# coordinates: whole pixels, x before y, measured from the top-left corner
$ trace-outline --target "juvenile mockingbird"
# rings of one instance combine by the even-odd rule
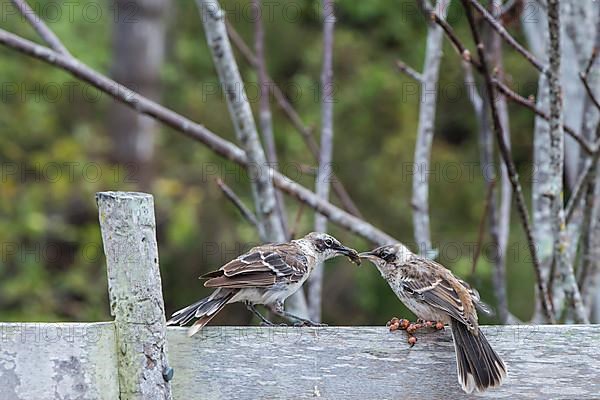
[[[434,261],[418,256],[400,244],[379,247],[369,252],[362,253],[358,256],[368,259],[375,265],[398,297],[418,318],[450,324],[455,348],[459,383],[465,392],[470,393],[474,390],[483,391],[491,387],[500,386],[507,373],[506,365],[492,348],[479,328],[476,308],[487,312],[486,306],[480,301],[479,294],[465,282],[457,278],[447,269]]]
[[[328,234],[312,232],[300,239],[280,244],[267,244],[255,247],[215,271],[207,273],[201,277],[209,279],[204,283],[204,287],[217,288],[211,295],[173,314],[167,325],[185,325],[193,319],[198,318],[188,331],[190,337],[201,329],[227,304],[237,302],[244,302],[249,310],[258,316],[265,324],[273,325],[254,308],[258,304],[267,306],[277,315],[298,320],[309,325],[318,325],[311,321],[291,314],[284,310],[283,301],[297,291],[302,285],[316,266],[324,261],[340,255],[345,255],[359,265],[360,260],[355,250],[344,246],[336,239]]]

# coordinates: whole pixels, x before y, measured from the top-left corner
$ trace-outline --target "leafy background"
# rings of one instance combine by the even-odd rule
[[[87,321],[109,319],[105,270],[94,196],[97,191],[138,189],[138,172],[110,163],[111,145],[108,134],[109,106],[113,100],[59,70],[0,47],[2,88],[0,161],[2,165],[0,207],[0,321]],[[367,220],[414,248],[410,200],[411,174],[419,102],[416,84],[393,68],[397,57],[420,71],[425,47],[425,21],[411,0],[361,2],[342,0],[336,2],[334,70],[335,77],[334,168]],[[251,198],[245,173],[201,145],[167,128],[160,128],[149,191],[155,196],[158,241],[165,302],[169,313],[209,293],[196,278],[257,243],[256,233],[219,191],[214,178],[221,177],[250,205]],[[485,192],[478,162],[477,125],[464,87],[459,58],[446,41],[440,73],[440,90],[433,151],[430,197],[433,242],[440,250],[440,261],[478,287],[485,300],[493,305],[491,260],[484,255],[472,274],[473,249],[484,207]],[[223,96],[214,92],[217,81],[194,1],[175,1],[170,14],[165,63],[161,72],[162,104],[203,124],[226,139],[236,141]],[[301,14],[284,16],[283,9],[290,1],[278,2],[272,17],[265,20],[268,72],[288,95],[307,124],[319,132],[320,114],[318,91],[322,48],[318,1],[294,0],[293,5]],[[323,320],[331,325],[382,324],[393,315],[408,315],[372,265],[356,268],[341,258],[326,264]],[[74,55],[101,73],[111,73],[112,3],[80,1],[72,17],[47,17],[48,23]],[[510,312],[526,320],[533,310],[533,275],[521,227],[513,214],[507,266]],[[315,165],[301,138],[273,104],[275,139],[282,168],[308,188],[314,186],[314,177],[300,171],[302,165]],[[514,157],[526,187],[531,183],[532,114],[510,105]],[[536,86],[535,72],[507,48],[505,66],[512,85],[527,97]],[[248,43],[252,43],[252,24],[247,15],[247,1],[222,1],[230,19]],[[16,13],[2,16],[2,27],[38,42],[35,32]],[[215,321],[222,324],[251,323],[251,317],[242,306],[233,305]],[[449,12],[449,21],[470,46],[465,17],[455,2]],[[371,244],[332,225],[331,232],[344,242],[362,251]],[[250,93],[256,95],[256,74],[238,54],[238,62]],[[296,231],[301,234],[312,230],[313,212],[304,208]],[[102,11],[98,19],[83,16],[82,10],[90,3]],[[297,201],[286,200],[291,225],[299,209]],[[512,24],[509,30],[523,42],[518,24]],[[35,3],[42,7],[52,2],[44,0]]]

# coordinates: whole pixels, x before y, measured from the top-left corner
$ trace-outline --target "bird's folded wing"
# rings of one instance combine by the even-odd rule
[[[411,294],[433,307],[444,311],[454,318],[462,322],[468,326],[473,326],[473,316],[471,312],[470,305],[465,305],[464,301],[458,291],[443,273],[435,273],[436,267],[434,261],[422,259],[409,262],[422,263],[415,268],[406,269],[405,271],[411,271],[404,274],[401,279],[406,292]],[[427,262],[430,265],[422,265]],[[439,268],[445,268],[440,265]]]
[[[455,277],[467,290],[473,302],[479,311],[481,311],[491,316],[495,315],[494,314],[494,310],[488,304],[481,300],[479,292],[474,288],[467,282],[455,276]]]
[[[226,264],[218,270],[202,276],[206,278],[212,278],[205,282],[205,287],[226,287],[233,288],[256,287],[267,287],[280,282],[290,283],[299,281],[307,270],[308,259],[299,252],[295,246],[286,244],[259,246]]]

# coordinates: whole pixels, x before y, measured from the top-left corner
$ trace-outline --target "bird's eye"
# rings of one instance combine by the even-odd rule
[[[328,238],[324,240],[324,242],[327,247],[331,247],[333,244],[333,240]]]
[[[387,262],[391,262],[395,261],[396,257],[395,254],[391,253],[385,253],[382,255],[382,259],[383,259]]]

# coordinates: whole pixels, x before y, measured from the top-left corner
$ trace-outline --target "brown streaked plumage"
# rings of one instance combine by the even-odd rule
[[[301,287],[317,264],[340,255],[346,255],[354,262],[359,263],[358,253],[354,250],[344,246],[336,239],[326,234],[313,232],[300,239],[278,244],[269,244],[255,247],[226,264],[217,270],[206,274],[200,278],[208,279],[203,286],[216,289],[211,295],[174,313],[167,324],[184,326],[192,320],[197,319],[188,332],[189,337],[200,330],[220,311],[229,303],[242,302],[265,323],[272,324],[257,311],[254,306],[259,304],[267,306],[278,315],[298,320],[308,324],[316,325],[311,321],[295,316],[284,310],[283,302]]]
[[[478,325],[477,309],[489,313],[487,306],[481,302],[478,292],[440,264],[415,254],[400,244],[378,247],[371,252],[361,253],[359,257],[369,259],[377,268],[401,301],[419,318],[432,321],[439,321],[450,325],[455,348],[459,383],[465,392],[470,393],[474,390],[481,391],[501,385],[507,374],[506,365],[491,347]]]

